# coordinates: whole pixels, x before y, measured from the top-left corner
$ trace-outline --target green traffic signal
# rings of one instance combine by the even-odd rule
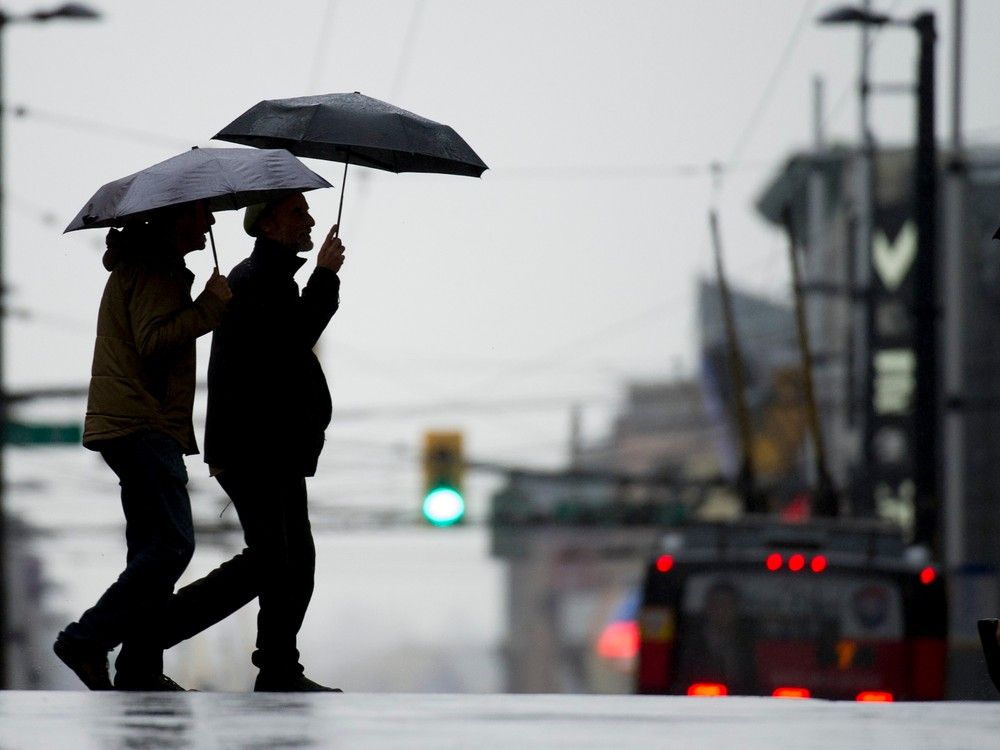
[[[425,519],[430,523],[439,527],[445,527],[453,525],[461,521],[465,513],[465,503],[461,494],[452,487],[448,486],[439,486],[428,492],[423,501],[422,510]]]

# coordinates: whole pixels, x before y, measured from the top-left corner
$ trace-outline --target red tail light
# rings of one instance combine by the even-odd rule
[[[894,698],[892,693],[884,691],[863,691],[856,696],[856,701],[861,702],[893,702]]]
[[[603,658],[612,660],[623,659],[632,659],[636,657],[639,651],[640,634],[637,622],[633,621],[616,621],[607,625],[600,635],[596,645],[597,654]]]
[[[803,699],[810,698],[811,694],[808,689],[800,687],[778,687],[773,691],[772,696],[776,698],[795,699]]]
[[[779,570],[783,564],[783,559],[781,555],[777,553],[771,553],[766,559],[765,563],[768,570],[773,571]]]
[[[662,555],[656,559],[656,567],[659,572],[665,573],[671,570],[674,565],[674,558],[670,555]]]
[[[710,697],[720,697],[728,695],[728,689],[724,684],[718,683],[695,683],[688,687],[687,693],[689,696]]]
[[[793,572],[797,572],[803,569],[805,565],[805,559],[803,555],[799,554],[794,554],[789,558],[788,565],[789,570]]]
[[[827,561],[825,557],[821,555],[812,558],[810,565],[811,569],[814,573],[819,573],[825,570],[827,566]]]
[[[932,583],[936,578],[936,571],[931,567],[926,567],[920,572],[919,577],[921,583],[926,585]]]

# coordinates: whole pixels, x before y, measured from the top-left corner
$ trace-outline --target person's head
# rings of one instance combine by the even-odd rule
[[[165,238],[169,238],[168,245],[181,256],[206,247],[206,234],[216,221],[209,208],[207,200],[200,200],[166,208],[158,212],[149,221],[150,226]]]
[[[134,252],[151,257],[182,257],[191,251],[204,249],[206,245],[205,233],[216,222],[205,200],[157,209],[145,221],[139,220],[128,223],[121,229],[110,229],[106,238],[107,249],[103,261],[109,271],[123,258]]]
[[[286,247],[291,248],[297,253],[312,250],[311,228],[316,224],[309,211],[309,206],[304,196],[300,192],[281,199],[267,203],[248,207],[244,218],[244,229],[252,236],[264,238]]]

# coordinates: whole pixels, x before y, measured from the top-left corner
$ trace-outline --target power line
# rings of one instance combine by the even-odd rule
[[[18,105],[10,110],[16,118],[30,118],[44,123],[77,131],[94,133],[105,137],[118,139],[122,138],[159,147],[166,146],[173,148],[188,148],[196,144],[191,140],[135,128],[130,128],[104,122]]]
[[[731,169],[738,161],[744,149],[754,134],[764,112],[769,104],[777,84],[787,65],[796,46],[802,31],[810,17],[815,0],[808,0],[804,7],[779,59],[778,63],[769,80],[757,104],[726,163],[727,169]]]
[[[503,413],[520,410],[532,411],[554,409],[563,409],[574,404],[584,402],[591,404],[602,403],[614,403],[613,399],[597,394],[588,394],[580,396],[547,396],[516,399],[442,401],[411,405],[400,404],[349,409],[336,409],[334,418],[338,421],[357,419],[388,418],[410,417],[443,412],[499,412]]]
[[[411,12],[402,44],[400,45],[394,77],[389,89],[390,98],[394,99],[401,92],[405,78],[406,73],[410,67],[416,43],[419,26],[425,6],[425,0],[415,0]]]
[[[310,92],[315,91],[319,84],[326,52],[331,46],[328,41],[330,27],[337,5],[336,0],[328,0],[321,25],[311,71],[308,81]]]
[[[678,179],[703,178],[712,175],[716,167],[710,164],[692,163],[667,164],[599,165],[539,165],[499,167],[492,167],[488,173],[490,181],[502,180],[590,180],[619,179]],[[763,171],[772,167],[772,163],[756,162],[748,162],[733,167],[728,171]]]

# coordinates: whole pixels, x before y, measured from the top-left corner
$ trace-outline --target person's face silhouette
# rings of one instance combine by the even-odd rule
[[[303,195],[299,193],[288,197],[276,204],[259,222],[259,234],[264,237],[284,246],[295,249],[295,252],[304,252],[312,249],[311,228],[315,225],[315,221],[309,212],[309,207]]]

